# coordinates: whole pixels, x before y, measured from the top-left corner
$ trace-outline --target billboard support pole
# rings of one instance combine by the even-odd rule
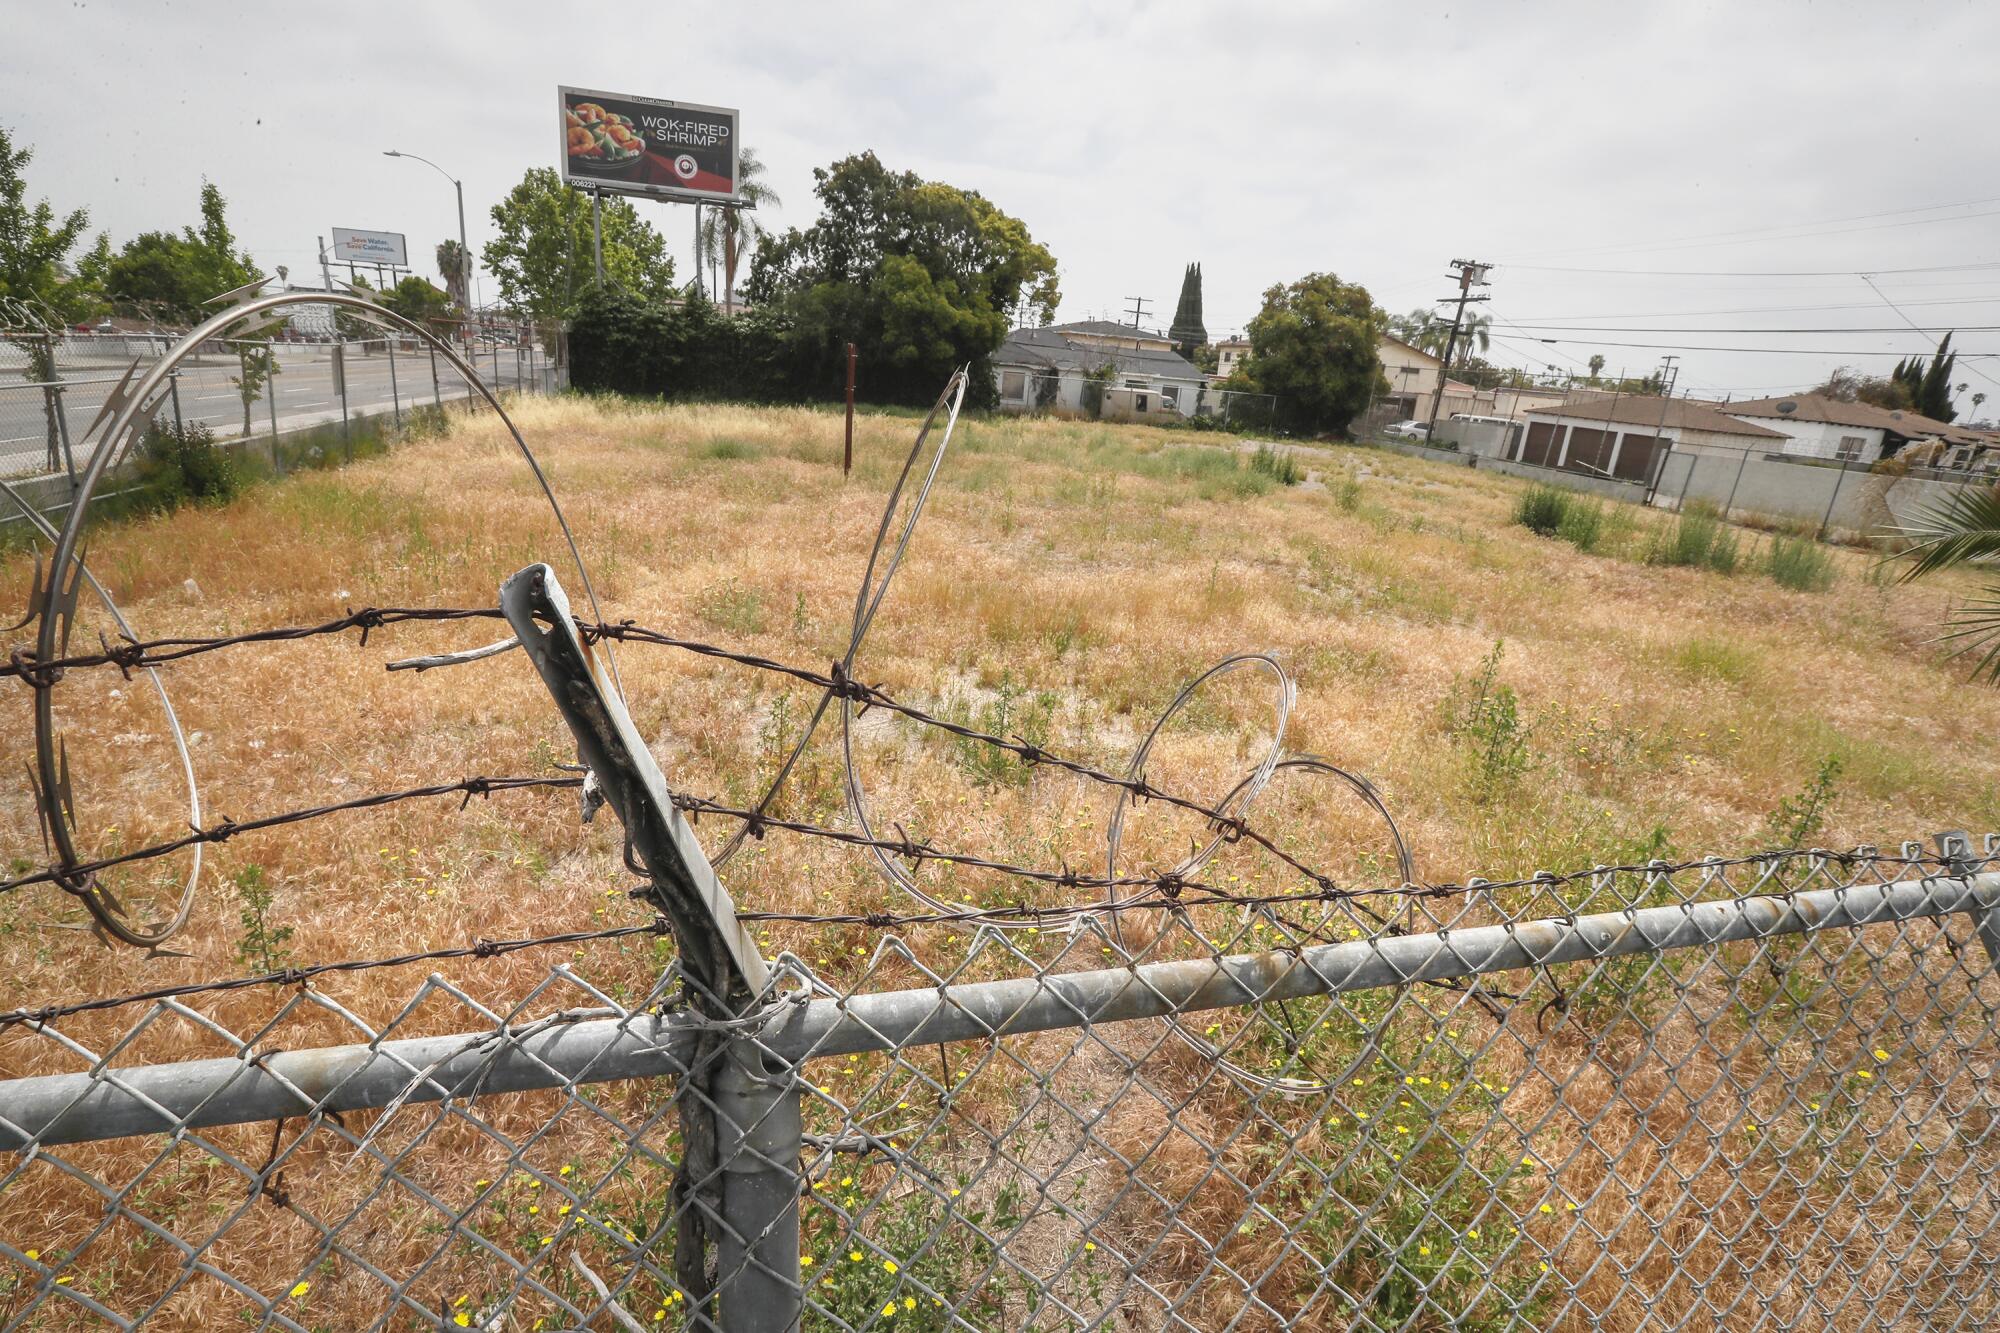
[[[593,188],[591,192],[593,223],[593,255],[595,282],[601,287],[604,280],[602,249],[601,206],[601,192]]]
[[[704,293],[704,286],[702,274],[701,218],[702,204],[696,200],[694,207],[693,266],[696,292]]]

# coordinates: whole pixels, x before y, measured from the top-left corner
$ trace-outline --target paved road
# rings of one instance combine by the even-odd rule
[[[347,410],[352,414],[381,414],[418,404],[466,397],[471,390],[451,368],[440,362],[434,388],[429,354],[398,352],[393,361],[379,350],[369,354],[349,353],[346,358]],[[269,435],[274,411],[280,432],[341,419],[341,401],[327,348],[279,348],[279,372],[250,410],[251,436]],[[45,391],[0,373],[0,477],[30,475],[47,470]],[[177,384],[182,421],[207,423],[221,439],[243,435],[245,408],[231,377],[238,372],[234,358],[203,356],[184,363]],[[73,448],[82,448],[84,435],[123,371],[122,364],[64,366],[62,410]],[[484,382],[506,389],[531,386],[547,360],[536,348],[533,367],[511,347],[501,346],[496,367],[493,347],[481,348],[475,361]]]

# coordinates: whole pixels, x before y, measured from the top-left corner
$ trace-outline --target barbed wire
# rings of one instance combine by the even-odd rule
[[[447,795],[463,795],[462,809],[474,796],[489,797],[495,792],[534,788],[580,788],[584,783],[581,777],[532,776],[510,777],[477,776],[450,783],[432,784],[382,793],[240,821],[225,819],[207,827],[196,827],[182,837],[69,867],[52,866],[0,882],[0,894],[41,883],[57,883],[71,892],[81,892],[88,877],[104,870],[136,862],[160,858],[199,845],[219,844],[245,832],[259,831],[345,812],[371,809],[410,800]],[[74,888],[67,880],[78,880]]]
[[[1083,760],[1072,758],[1017,737],[1007,737],[946,718],[892,696],[881,685],[870,685],[849,677],[837,661],[826,672],[644,626],[634,621],[590,622],[579,619],[576,627],[586,642],[604,641],[665,647],[785,677],[859,704],[863,713],[878,708],[958,738],[1005,753],[1027,766],[1055,770],[1125,792],[1137,800],[1161,802],[1208,819],[1229,841],[1248,840],[1310,880],[1330,885],[1331,881],[1238,815],[1160,787],[1141,777],[1120,776]],[[189,636],[101,643],[100,651],[38,661],[30,651],[16,650],[0,668],[0,678],[15,677],[38,689],[52,686],[68,670],[115,665],[122,671],[159,666],[242,645],[295,641],[359,630],[363,645],[372,630],[401,623],[436,622],[502,617],[498,608],[460,607],[394,607],[357,609],[327,622],[205,637]],[[877,845],[857,836],[855,846]],[[885,850],[900,851],[900,844],[885,844]]]
[[[1248,909],[1343,901],[1374,894],[1405,894],[1419,898],[1453,896],[1472,890],[1548,887],[1618,875],[1669,877],[1692,870],[1717,871],[1752,865],[1772,867],[1801,858],[1850,869],[1860,866],[1915,868],[1935,866],[1953,876],[1963,872],[1964,864],[1929,855],[1891,855],[1860,847],[1852,851],[1777,849],[1751,854],[1605,866],[1504,881],[1471,880],[1463,884],[1411,884],[1332,891],[1245,894],[1194,881],[1148,896],[1043,904],[1018,903],[955,911],[823,913],[746,910],[735,913],[739,922],[818,926],[860,926],[876,930],[1014,922],[1057,927],[1130,912],[1222,907]],[[505,940],[476,939],[472,943],[379,958],[339,960],[214,981],[196,982],[56,1005],[0,1011],[0,1029],[23,1024],[44,1025],[64,1017],[197,994],[230,992],[262,986],[300,985],[322,975],[362,972],[439,960],[498,957],[538,947],[599,942],[641,935],[672,937],[671,924],[662,916],[642,923]],[[772,828],[829,834],[849,843],[859,836],[766,817]],[[1316,943],[1344,943],[1300,924],[1279,918],[1281,923]],[[652,890],[644,884],[629,887],[627,897],[642,901]],[[1789,886],[1752,898],[1782,899],[1798,891]],[[699,802],[709,814],[745,814],[708,802]],[[1384,934],[1408,935],[1408,928],[1390,923]],[[1487,997],[1512,1000],[1520,998],[1487,990]],[[1436,983],[1448,989],[1462,989],[1449,979]],[[1277,951],[1302,947],[1297,939]],[[552,780],[574,786],[580,779]]]

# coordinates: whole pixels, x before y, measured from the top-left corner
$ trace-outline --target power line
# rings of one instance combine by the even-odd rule
[[[1544,272],[1662,277],[1830,277],[1862,278],[1863,270],[1682,270],[1573,267],[1514,263],[1495,266]],[[2000,261],[1984,261],[1974,263],[1889,269],[1868,269],[1866,273],[1878,275],[1960,272],[2000,268]]]
[[[1861,274],[1861,278],[1891,310],[1896,313],[1920,333],[1925,331],[1917,325],[1907,315],[1884,295],[1867,274]],[[1993,377],[1986,374],[1977,367],[1968,364],[1966,368],[1969,372],[1976,375],[1992,384],[2000,385],[2000,381],[1996,381]]]
[[[1794,348],[1759,346],[1722,346],[1702,344],[1666,344],[1651,342],[1616,341],[1582,338],[1547,338],[1530,334],[1525,336],[1544,344],[1565,343],[1578,346],[1621,347],[1669,351],[1700,351],[1757,354],[1848,356],[1908,356],[1908,352],[1878,349]],[[2000,355],[1996,353],[1959,352],[1960,360],[1975,358],[1989,359]]]
[[[1790,313],[1844,310],[1872,310],[1877,308],[1877,302],[1843,303],[1744,307],[1691,311],[1661,311],[1543,315],[1524,315],[1523,319],[1547,321],[1634,318],[1687,318],[1745,314]],[[1914,307],[1969,304],[2000,304],[2000,296],[1925,299],[1901,302],[1903,306]]]
[[[1732,326],[1707,327],[1653,326],[1589,326],[1542,323],[1510,325],[1516,329],[1555,332],[1791,335],[1840,334],[1898,334],[1907,330],[1905,326],[1763,328]],[[1971,326],[1967,325],[1920,326],[1906,320],[1907,328],[1926,333],[1971,333],[2000,332],[2000,325]]]
[[[2000,198],[1986,198],[1956,203],[1887,211],[1809,222],[1724,230],[1650,242],[1635,242],[1583,247],[1560,252],[1551,250],[1527,252],[1531,255],[1562,253],[1576,255],[1606,254],[1676,250],[1734,244],[1753,244],[1760,241],[1809,239],[1818,236],[1973,220],[1996,215],[2000,210],[1941,217],[1914,218],[1859,227],[1840,225],[1852,222],[1871,222],[1876,219],[2000,203]]]

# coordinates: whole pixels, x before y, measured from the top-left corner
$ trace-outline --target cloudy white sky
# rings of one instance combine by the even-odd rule
[[[422,166],[381,156],[390,147],[427,155],[464,178],[475,253],[489,232],[486,211],[529,166],[556,164],[558,83],[741,107],[743,140],[759,150],[785,203],[766,223],[810,222],[812,168],[869,147],[891,165],[981,191],[1024,221],[1061,261],[1064,319],[1114,315],[1135,295],[1169,319],[1185,262],[1203,263],[1210,335],[1242,327],[1268,284],[1322,269],[1362,282],[1393,312],[1445,295],[1447,260],[1493,260],[1494,360],[1569,368],[1597,352],[1636,375],[1678,350],[1685,389],[1742,396],[1802,386],[1843,362],[1878,370],[1932,340],[1907,325],[1958,327],[1967,353],[1999,352],[2000,296],[2000,137],[1992,133],[2000,6],[1987,3],[1278,5],[629,4],[612,6],[347,0],[334,6],[0,0],[0,122],[37,151],[31,190],[90,213],[115,239],[188,221],[204,174],[226,192],[242,239],[264,266],[312,267],[316,237],[336,224],[407,232],[419,266],[456,227],[450,185]],[[688,209],[640,202],[684,257],[692,221]],[[2000,355],[1962,361],[1960,378],[2000,399]]]

